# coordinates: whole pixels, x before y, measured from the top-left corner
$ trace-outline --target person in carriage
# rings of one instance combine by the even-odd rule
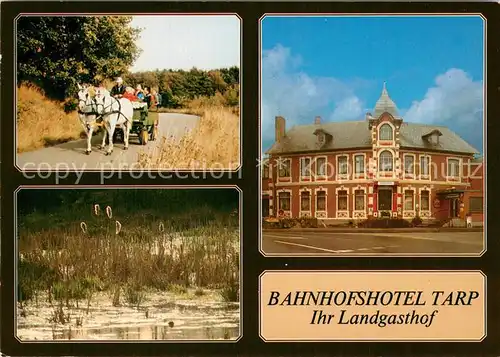
[[[136,88],[135,95],[140,101],[144,100],[145,96],[144,90],[143,90],[141,85],[139,83]]]
[[[123,98],[129,99],[131,102],[135,102],[139,101],[139,99],[135,94],[135,90],[131,87],[126,87],[125,94],[124,92]]]
[[[119,78],[116,78],[116,83],[111,90],[111,96],[115,97],[116,98],[121,98],[125,94],[126,88],[124,84],[123,85],[123,80],[121,77],[117,77]]]

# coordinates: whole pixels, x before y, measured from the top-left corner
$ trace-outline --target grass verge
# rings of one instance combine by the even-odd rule
[[[48,100],[42,91],[36,87],[23,84],[17,88],[17,152],[20,153],[58,144],[81,138],[83,133],[82,127],[78,119],[76,112],[68,113],[64,112],[64,103]]]
[[[178,113],[198,115],[200,119],[198,125],[191,131],[176,139],[163,137],[153,151],[139,153],[139,165],[144,168],[151,167],[157,167],[167,169],[236,169],[240,163],[240,115],[238,106],[231,107],[221,104],[217,97],[196,99],[186,104],[186,108],[178,109],[160,109],[160,112]]]

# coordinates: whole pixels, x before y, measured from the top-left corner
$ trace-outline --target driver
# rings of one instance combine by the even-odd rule
[[[111,96],[115,97],[116,98],[122,98],[126,91],[126,87],[123,84],[123,80],[121,77],[117,77],[119,78],[116,78],[116,84],[111,90]]]

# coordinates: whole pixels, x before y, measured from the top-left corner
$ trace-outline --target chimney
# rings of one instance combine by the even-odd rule
[[[316,116],[315,119],[314,124],[318,125],[321,124],[321,118],[320,116]]]
[[[286,122],[284,117],[280,116],[276,116],[275,119],[275,141],[277,142],[281,142],[281,140],[285,137],[286,127]]]

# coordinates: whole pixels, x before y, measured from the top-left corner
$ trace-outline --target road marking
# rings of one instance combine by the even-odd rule
[[[265,237],[277,238],[286,239],[306,240],[310,239],[305,237],[299,236],[285,236],[279,235],[265,234]]]
[[[274,242],[282,244],[295,246],[322,251],[332,253],[339,253],[340,251],[323,248],[312,246],[301,244],[289,242],[287,242],[275,240]]]
[[[448,243],[454,243],[472,245],[481,245],[482,243],[462,241],[457,241],[433,238],[429,237],[418,236],[410,235],[406,235],[394,233],[365,233],[363,234],[374,236],[388,237],[395,238],[407,239],[422,240],[434,241]]]

